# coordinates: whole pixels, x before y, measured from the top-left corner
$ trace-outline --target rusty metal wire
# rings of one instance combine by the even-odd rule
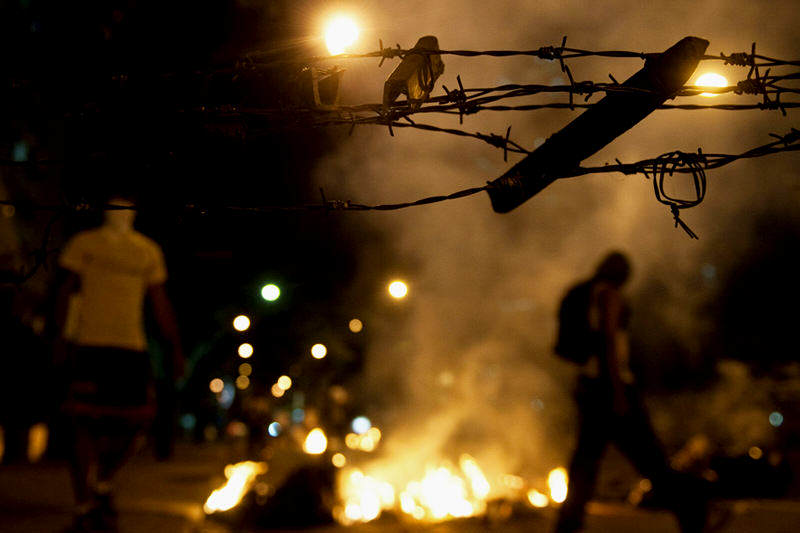
[[[402,58],[409,54],[438,55],[449,55],[465,57],[506,57],[523,56],[534,57],[545,60],[557,60],[563,64],[563,60],[592,57],[649,59],[647,58],[660,54],[619,50],[604,50],[600,51],[566,47],[567,36],[564,36],[560,46],[543,46],[535,49],[521,50],[426,50],[404,49],[398,44],[394,47],[384,47],[383,42],[379,40],[379,50],[358,54],[341,54],[333,56],[320,56],[292,59],[277,57],[272,51],[254,52],[247,55],[244,61],[248,64],[292,62],[306,64],[310,64],[343,59],[361,59],[380,58],[380,67],[386,59]],[[729,65],[748,67],[765,67],[791,65],[800,67],[800,60],[784,60],[770,57],[756,53],[756,43],[752,43],[750,52],[742,52],[714,55],[703,55],[702,60],[717,60]]]

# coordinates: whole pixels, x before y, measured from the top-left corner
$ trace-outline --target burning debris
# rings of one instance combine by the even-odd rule
[[[566,498],[567,482],[566,471],[562,466],[551,470],[547,478],[549,496],[530,486],[520,476],[505,474],[493,485],[474,457],[463,453],[456,464],[446,461],[428,466],[421,478],[398,485],[357,468],[341,470],[335,482],[331,461],[319,461],[317,465],[307,465],[295,470],[274,493],[268,496],[270,490],[257,490],[268,486],[256,479],[267,472],[267,464],[248,461],[226,467],[227,482],[209,496],[204,508],[208,515],[223,514],[241,505],[251,507],[240,514],[251,518],[254,522],[267,526],[285,525],[294,526],[324,523],[333,520],[345,526],[374,521],[387,512],[408,520],[432,523],[487,515],[493,502],[504,502],[511,513],[511,503],[519,503],[537,509],[561,502]],[[256,497],[246,500],[247,491],[257,493]]]

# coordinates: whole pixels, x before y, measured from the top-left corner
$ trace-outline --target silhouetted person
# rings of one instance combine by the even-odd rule
[[[55,357],[64,361],[69,384],[64,409],[73,422],[74,440],[72,475],[77,507],[74,531],[115,531],[116,514],[111,503],[112,478],[127,457],[134,440],[152,419],[155,412],[149,358],[144,327],[144,303],[149,300],[156,320],[165,338],[171,345],[176,377],[181,375],[183,362],[176,324],[164,286],[167,274],[161,249],[155,242],[133,229],[135,210],[107,210],[103,226],[76,234],[66,245],[58,262],[69,273],[59,292],[57,313],[63,339]],[[114,205],[134,206],[130,201],[114,197],[110,203]]]
[[[702,482],[671,470],[635,387],[634,376],[629,367],[629,347],[627,331],[629,309],[621,290],[629,277],[630,267],[628,259],[620,252],[612,252],[603,259],[592,278],[572,287],[561,304],[558,353],[582,365],[576,393],[579,424],[576,448],[569,467],[568,496],[559,511],[556,533],[569,533],[582,529],[586,505],[593,494],[600,462],[608,443],[613,441],[640,473],[652,482],[656,496],[676,513],[682,532],[689,533],[702,531],[705,523],[707,492]]]

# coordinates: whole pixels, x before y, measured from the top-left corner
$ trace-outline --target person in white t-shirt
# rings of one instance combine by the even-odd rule
[[[66,278],[59,291],[57,315],[62,337],[56,357],[64,363],[69,384],[64,410],[73,421],[74,439],[72,474],[77,506],[75,529],[115,529],[115,514],[111,503],[110,494],[113,475],[124,462],[135,438],[154,416],[155,407],[144,321],[145,302],[149,302],[161,333],[171,348],[176,379],[182,374],[183,360],[176,321],[164,286],[167,276],[163,254],[157,243],[132,228],[136,212],[133,202],[115,196],[108,204],[121,208],[106,210],[104,223],[100,227],[81,232],[68,241],[59,258],[59,265],[67,271]]]

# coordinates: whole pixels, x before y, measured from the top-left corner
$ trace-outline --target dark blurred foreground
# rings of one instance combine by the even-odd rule
[[[195,532],[219,533],[283,529],[258,529],[249,524],[226,518],[205,517],[202,507],[206,498],[223,480],[222,473],[225,465],[241,459],[243,449],[229,443],[194,445],[179,442],[174,458],[168,462],[156,462],[151,450],[143,449],[119,474],[117,505],[120,511],[120,532],[168,532],[172,533]],[[66,464],[56,461],[47,461],[34,465],[10,465],[0,467],[0,531],[11,533],[37,533],[58,532],[69,524],[72,516],[72,494]],[[673,516],[665,511],[636,508],[625,502],[626,487],[636,483],[635,474],[616,451],[610,451],[603,466],[597,500],[590,505],[586,532],[678,532]],[[497,513],[488,518],[476,518],[436,524],[416,524],[385,515],[375,522],[347,528],[333,524],[305,529],[305,531],[400,532],[428,531],[433,532],[487,531],[550,532],[555,514],[553,509],[535,510],[515,505],[511,514]],[[782,499],[750,499],[724,500],[716,504],[718,510],[730,513],[729,520],[718,530],[726,532],[794,532],[800,520],[800,499],[795,489]],[[294,468],[299,455],[276,453],[269,462],[271,476],[284,476]]]

